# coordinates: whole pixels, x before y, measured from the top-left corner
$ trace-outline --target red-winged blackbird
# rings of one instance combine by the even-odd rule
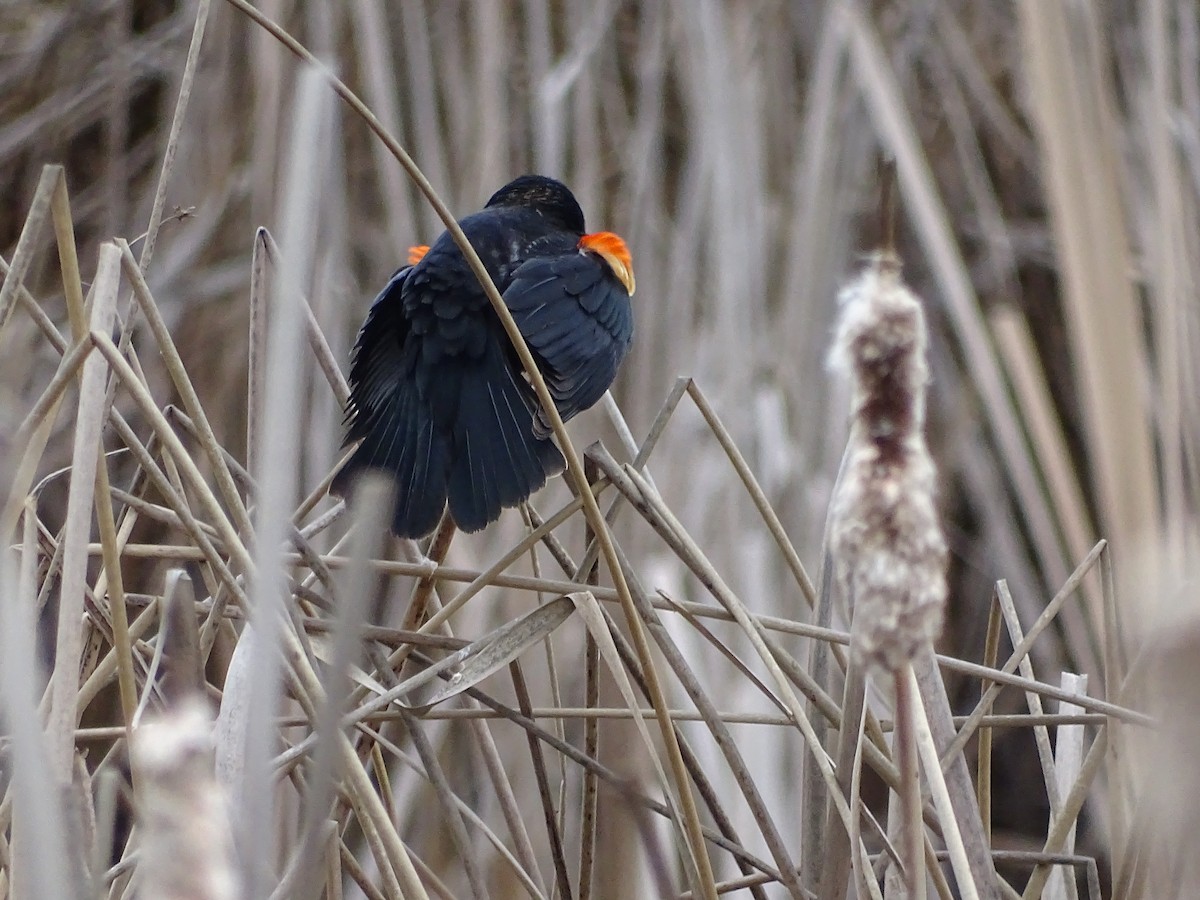
[[[550,427],[497,315],[452,237],[444,232],[430,248],[412,247],[408,265],[397,272],[374,301],[357,338],[351,365],[346,444],[363,441],[333,483],[333,491],[343,494],[352,475],[363,469],[383,469],[397,480],[392,532],[401,537],[421,537],[435,528],[447,504],[458,528],[473,533],[498,518],[502,508],[516,506],[565,467],[562,455],[550,438]],[[530,349],[564,421],[596,403],[610,386],[631,343],[633,325],[630,299],[635,286],[629,250],[617,235],[605,232],[586,234],[583,213],[571,192],[557,180],[531,175],[517,178],[494,194],[484,209],[459,223],[502,295]]]

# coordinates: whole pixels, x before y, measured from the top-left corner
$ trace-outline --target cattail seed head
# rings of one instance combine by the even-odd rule
[[[224,789],[215,778],[211,718],[199,701],[184,704],[136,730],[131,757],[141,798],[139,808],[142,843],[139,871],[142,881],[140,896],[177,900],[236,900],[241,894],[237,872],[228,805]]]
[[[897,670],[940,632],[946,591],[945,573],[946,549],[934,502],[936,471],[923,436],[926,388],[929,376],[925,353],[927,337],[921,304],[901,280],[899,261],[891,254],[877,254],[863,273],[838,296],[842,310],[830,363],[848,375],[852,383],[851,428],[842,475],[831,505],[829,540],[839,587],[853,606],[851,652],[859,662],[891,671]]]

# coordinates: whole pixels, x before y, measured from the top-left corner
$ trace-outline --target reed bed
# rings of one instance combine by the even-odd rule
[[[1196,602],[1187,574],[1197,552],[1197,201],[1200,197],[1200,21],[1192,3],[1154,0],[1133,9],[1042,0],[943,3],[356,2],[87,0],[67,7],[18,3],[0,14],[0,176],[11,199],[0,219],[0,715],[0,894],[7,897],[792,897],[1169,898],[1195,895],[1194,739]],[[481,535],[458,535],[449,521],[420,545],[385,536],[388,485],[364,479],[348,504],[326,495],[338,459],[348,346],[369,298],[410,244],[425,243],[511,176],[527,169],[563,177],[597,226],[622,230],[638,265],[637,338],[613,396],[557,434],[570,472]],[[851,385],[828,367],[839,296],[881,247],[923,311],[920,417],[936,491],[923,506],[940,524],[907,595],[922,624],[897,645],[885,610],[863,601],[866,544],[847,537],[865,509],[846,492],[856,459]]]

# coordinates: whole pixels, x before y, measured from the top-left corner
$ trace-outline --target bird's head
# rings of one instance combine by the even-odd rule
[[[559,181],[540,175],[524,175],[510,182],[495,193],[487,202],[486,207],[522,207],[534,210],[553,224],[577,234],[582,234],[585,230],[583,212],[571,191]]]

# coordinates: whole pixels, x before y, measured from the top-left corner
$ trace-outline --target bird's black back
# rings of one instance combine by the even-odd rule
[[[433,529],[447,501],[455,521],[463,531],[476,531],[531,494],[564,465],[506,333],[479,282],[449,232],[441,234],[417,263],[400,271],[376,301],[358,338],[351,370],[348,440],[363,440],[334,488],[341,490],[355,470],[381,468],[396,476],[398,496],[392,530],[399,536],[417,537]],[[550,385],[561,414],[567,418],[595,402],[611,382],[633,332],[627,295],[604,263],[579,249],[585,219],[569,190],[554,180],[526,175],[499,190],[484,209],[459,221],[461,228],[512,311]]]

